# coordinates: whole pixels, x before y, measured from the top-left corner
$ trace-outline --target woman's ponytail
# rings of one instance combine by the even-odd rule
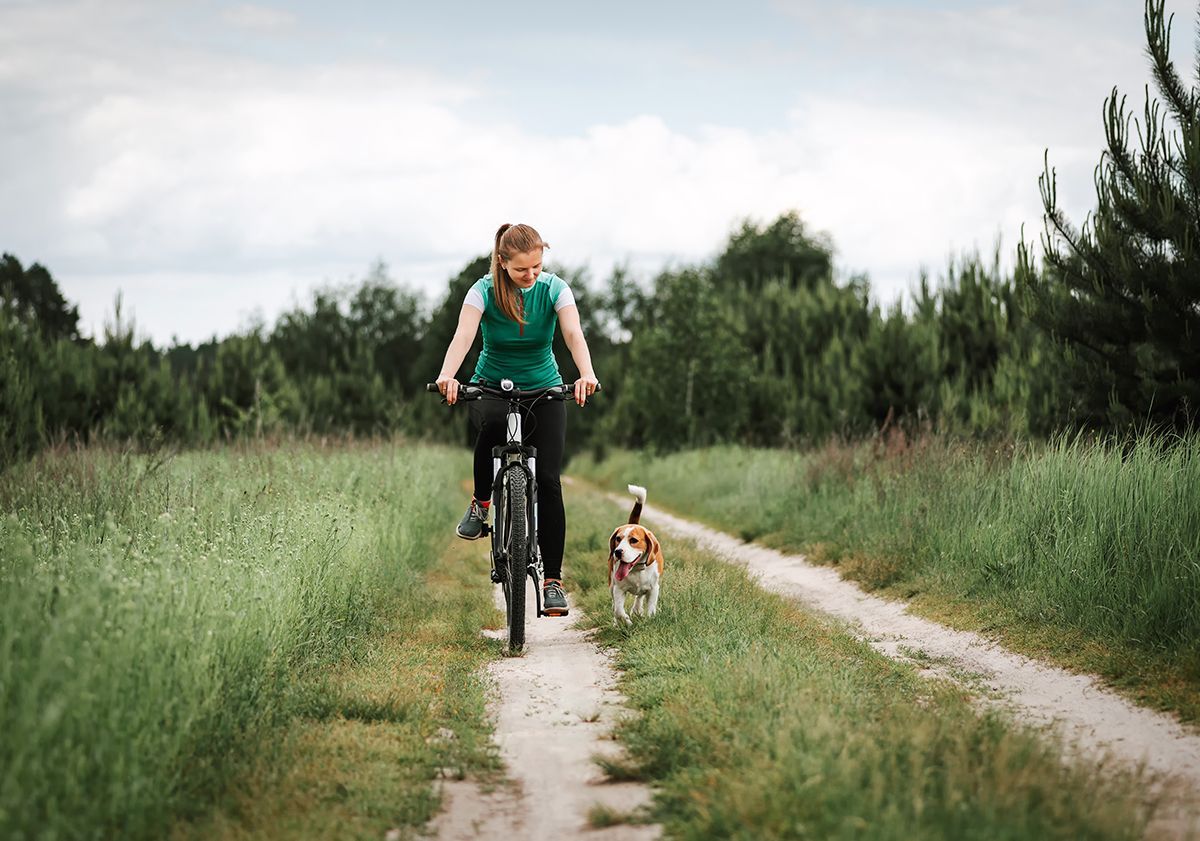
[[[497,305],[506,316],[524,326],[523,301],[516,291],[515,285],[502,265],[502,260],[506,260],[517,254],[549,247],[534,228],[529,225],[504,223],[496,232],[490,268]]]

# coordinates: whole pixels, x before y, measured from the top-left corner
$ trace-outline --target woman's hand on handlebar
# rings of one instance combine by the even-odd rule
[[[584,406],[588,396],[592,395],[599,387],[599,381],[593,376],[582,376],[576,380],[574,387],[574,398],[579,406]]]
[[[442,374],[435,380],[439,390],[446,400],[447,404],[452,405],[457,401],[460,384],[458,380],[451,375]]]

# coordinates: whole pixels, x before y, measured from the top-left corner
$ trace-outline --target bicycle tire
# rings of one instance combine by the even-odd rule
[[[509,651],[517,654],[523,647],[525,640],[525,582],[528,566],[528,542],[527,477],[522,465],[513,465],[508,468],[506,479],[507,491],[505,519],[508,531],[506,543],[508,562],[507,584],[508,588],[507,612]]]
[[[507,564],[501,564],[507,542],[507,524],[505,514],[507,502],[505,483],[502,481],[497,483],[493,496],[492,506],[493,520],[491,532],[491,561],[498,580],[501,585],[505,606],[506,618],[505,623],[506,633],[510,622],[511,612],[511,600]]]

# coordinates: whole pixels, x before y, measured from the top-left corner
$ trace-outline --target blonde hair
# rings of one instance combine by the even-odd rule
[[[516,292],[515,284],[502,265],[501,260],[507,261],[517,254],[550,248],[535,229],[529,225],[504,223],[497,229],[491,260],[491,273],[498,306],[505,315],[523,326],[525,322],[523,310],[523,298]]]

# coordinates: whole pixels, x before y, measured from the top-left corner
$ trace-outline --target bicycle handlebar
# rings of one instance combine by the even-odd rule
[[[567,383],[535,389],[520,389],[514,386],[509,390],[481,383],[462,383],[459,388],[458,399],[462,401],[477,400],[486,397],[494,397],[507,400],[529,400],[543,398],[565,400],[574,398],[574,383]],[[426,383],[426,392],[441,393],[437,383]],[[595,392],[601,391],[601,385],[597,383]]]

